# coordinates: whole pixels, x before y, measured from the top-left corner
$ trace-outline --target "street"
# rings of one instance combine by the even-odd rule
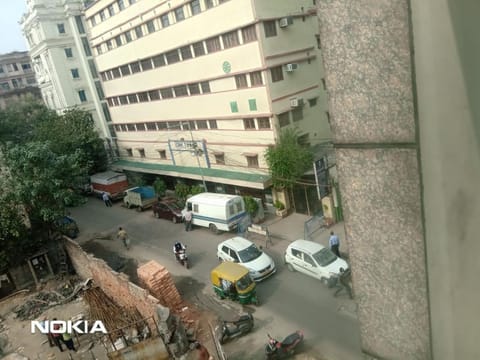
[[[273,243],[266,251],[276,261],[277,273],[257,286],[257,291],[260,303],[260,307],[248,306],[245,310],[252,311],[255,319],[255,328],[250,334],[227,343],[224,348],[230,359],[263,359],[264,346],[267,341],[267,333],[281,341],[284,337],[298,329],[304,330],[305,342],[301,353],[308,353],[310,359],[355,360],[361,358],[359,327],[355,312],[355,304],[345,296],[333,297],[333,290],[325,287],[319,281],[296,272],[289,272],[283,262],[283,253],[288,244],[288,240],[281,240],[274,238]],[[86,205],[71,210],[71,214],[76,220],[80,229],[79,244],[91,239],[94,234],[110,232],[115,234],[119,226],[125,228],[131,239],[131,249],[127,252],[120,241],[94,240],[99,247],[133,259],[140,265],[150,260],[154,260],[165,266],[171,273],[181,294],[189,301],[207,309],[226,319],[232,319],[242,311],[241,306],[228,301],[217,300],[210,285],[210,270],[217,265],[216,247],[222,241],[235,235],[230,233],[215,235],[205,228],[195,228],[190,232],[186,232],[182,224],[174,224],[170,221],[154,218],[151,209],[141,213],[121,207],[121,202],[116,203],[113,207],[107,209],[101,200],[89,197]],[[186,244],[191,267],[189,271],[176,263],[172,250],[175,240]],[[89,245],[89,251],[95,252],[95,246]],[[259,245],[263,245],[264,241],[255,241]]]

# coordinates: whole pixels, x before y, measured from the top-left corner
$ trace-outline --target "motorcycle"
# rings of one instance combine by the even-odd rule
[[[221,344],[223,344],[228,340],[234,338],[238,336],[242,336],[250,332],[254,325],[254,320],[252,315],[249,313],[241,315],[237,320],[231,321],[222,321],[221,328],[221,332],[219,338]]]
[[[189,267],[189,263],[187,254],[185,249],[182,249],[175,254],[176,256],[177,261],[183,266],[188,269]]]
[[[304,336],[303,332],[301,330],[297,330],[296,332],[289,335],[281,342],[280,342],[273,338],[268,334],[269,341],[265,347],[265,358],[270,360],[271,359],[283,359],[288,357],[294,354],[295,349],[303,342]]]

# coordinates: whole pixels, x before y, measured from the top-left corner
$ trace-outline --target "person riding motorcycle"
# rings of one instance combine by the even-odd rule
[[[173,251],[177,260],[179,260],[179,256],[180,252],[185,251],[186,251],[186,246],[184,245],[180,242],[176,242],[173,247]]]

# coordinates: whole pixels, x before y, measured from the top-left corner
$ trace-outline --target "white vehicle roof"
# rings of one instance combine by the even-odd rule
[[[244,238],[240,237],[235,237],[230,239],[226,240],[219,244],[219,248],[225,244],[229,246],[231,248],[236,251],[240,251],[246,248],[247,248],[253,244],[252,242]]]
[[[195,203],[195,202],[212,204],[219,205],[223,205],[229,200],[240,197],[237,195],[220,194],[216,193],[209,193],[205,192],[205,193],[198,194],[191,197],[187,199],[187,202],[191,202]]]
[[[307,253],[313,254],[323,249],[325,247],[324,246],[318,243],[312,241],[300,239],[291,243],[288,247],[289,248],[294,248],[303,251]]]
[[[125,174],[111,171],[108,171],[104,172],[95,174],[90,177],[90,181],[96,183],[104,184],[113,181],[113,180],[118,181],[126,180],[127,179]]]

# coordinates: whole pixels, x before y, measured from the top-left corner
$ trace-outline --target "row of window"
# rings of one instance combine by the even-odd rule
[[[101,73],[102,80],[106,81],[144,71],[172,64],[201,56],[257,40],[255,25],[251,25],[238,30],[234,30],[214,37],[178,48],[138,61],[105,71]],[[125,41],[128,42],[132,39],[129,31],[114,38],[117,46],[121,46]],[[107,49],[113,48],[112,41],[110,40],[106,42]],[[97,52],[101,50],[102,44],[97,47]]]
[[[106,20],[108,13],[108,17],[112,17],[115,14],[119,12],[124,10],[126,7],[126,1],[124,0],[118,0],[113,2],[108,6],[92,16],[89,19],[92,27],[96,25],[97,24],[97,20],[104,21]],[[128,0],[128,5],[130,6],[137,2],[137,0]]]
[[[258,154],[252,154],[244,156],[246,161],[246,166],[252,168],[259,168]],[[222,151],[222,153],[217,153],[213,154],[215,158],[215,163],[218,165],[231,165],[238,166],[238,161],[231,164],[227,164],[225,160],[225,155]],[[159,149],[155,151],[157,151],[160,159],[165,160],[167,159],[167,154],[166,150]],[[138,156],[141,158],[146,158],[146,153],[144,148],[137,148],[136,151],[138,151]],[[128,157],[134,157],[134,150],[131,148],[125,148],[126,153]]]
[[[3,90],[9,90],[12,88],[16,89],[24,86],[24,79],[20,78],[16,78],[18,79],[12,79],[9,81],[4,82],[0,83],[0,88]],[[32,85],[36,84],[36,81],[34,77],[29,77],[31,78],[26,78],[26,85]]]
[[[211,130],[218,129],[217,120],[192,120],[188,121],[164,121],[140,123],[120,124],[115,124],[115,130],[118,132],[152,131],[183,130]],[[247,118],[243,119],[244,130],[253,130],[270,129],[271,127],[270,119],[267,117],[261,117],[257,118]]]
[[[5,72],[4,67],[4,65],[8,73],[9,72],[16,72],[20,69],[17,63],[9,63],[11,64],[0,65],[0,74]],[[22,63],[20,65],[23,71],[30,70],[31,68],[31,67],[30,63]]]

